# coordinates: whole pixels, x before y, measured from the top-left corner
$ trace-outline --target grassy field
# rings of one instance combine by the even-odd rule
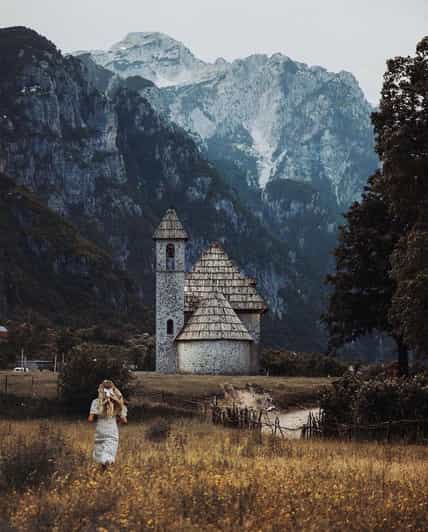
[[[117,463],[104,474],[90,462],[94,427],[85,424],[60,421],[48,426],[33,421],[8,423],[0,421],[3,476],[0,480],[0,529],[23,531],[154,531],[212,531],[217,530],[280,531],[425,530],[428,516],[428,486],[428,447],[312,441],[288,441],[252,433],[227,430],[195,421],[177,421],[171,427],[169,435],[161,442],[149,441],[150,425],[143,423],[123,427]]]
[[[186,375],[164,375],[151,372],[134,372],[135,379],[134,384],[135,388],[149,394],[155,392],[163,392],[177,395],[183,398],[194,398],[199,399],[209,397],[222,393],[222,384],[228,383],[238,387],[243,387],[248,383],[260,386],[271,393],[276,404],[282,408],[312,404],[316,402],[319,391],[322,387],[331,383],[331,379],[323,378],[289,377],[243,376],[208,376]],[[0,392],[4,391],[6,376],[8,392],[17,395],[35,395],[41,397],[55,398],[57,393],[57,379],[56,374],[49,372],[36,372],[25,374],[18,374],[11,372],[0,372]]]

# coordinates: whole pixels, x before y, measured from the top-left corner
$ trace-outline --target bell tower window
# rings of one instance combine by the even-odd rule
[[[166,270],[169,271],[174,271],[175,269],[175,248],[174,244],[170,243],[166,245]]]
[[[168,319],[170,320],[167,320],[167,335],[173,335],[174,333],[174,323],[172,319]]]

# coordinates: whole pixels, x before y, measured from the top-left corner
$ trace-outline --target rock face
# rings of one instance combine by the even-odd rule
[[[257,285],[270,307],[263,326],[263,343],[305,350],[319,350],[324,348],[324,333],[318,323],[323,306],[322,280],[327,269],[338,218],[338,202],[354,195],[359,186],[352,172],[316,174],[314,160],[325,168],[337,168],[339,164],[333,161],[338,152],[330,146],[331,160],[316,153],[312,140],[310,156],[294,162],[315,171],[310,177],[298,170],[270,175],[262,192],[258,188],[260,159],[255,156],[247,128],[238,125],[241,94],[230,86],[231,98],[224,96],[227,106],[235,98],[236,116],[231,112],[229,126],[225,112],[209,119],[218,125],[201,141],[168,119],[166,111],[177,118],[185,106],[184,91],[203,86],[222,69],[228,81],[236,69],[258,87],[251,64],[261,60],[252,58],[230,65],[222,61],[207,66],[179,48],[172,46],[157,75],[172,83],[201,77],[201,82],[159,90],[153,83],[135,76],[122,80],[91,62],[89,57],[63,57],[54,45],[33,31],[23,28],[0,29],[0,167],[19,184],[27,186],[50,208],[73,222],[84,237],[111,254],[117,267],[134,279],[134,296],[142,298],[147,306],[154,310],[154,250],[152,235],[165,210],[173,204],[190,237],[186,258],[188,269],[212,241],[219,240],[230,257],[237,262],[247,275],[256,277]],[[308,95],[300,103],[306,118],[293,126],[302,140],[289,145],[302,150],[304,135],[312,133],[311,139],[321,139],[320,124],[312,121]],[[147,56],[150,63],[165,53],[164,39],[161,35],[162,44],[150,45],[156,51]],[[221,96],[221,78],[203,97],[212,96],[210,106]],[[200,151],[204,142],[210,156],[218,161],[217,169]],[[138,36],[133,36],[122,50],[125,55],[129,43],[138,48]],[[302,72],[293,74],[297,88],[306,67],[298,67]],[[356,140],[351,153],[360,153],[364,144]],[[344,147],[339,131],[331,126],[338,143]],[[326,103],[326,114],[334,120],[334,112]],[[358,106],[349,114],[357,118],[361,110]],[[222,153],[227,145],[231,142],[230,155]],[[366,177],[357,156],[354,162]],[[346,76],[339,84],[352,85]],[[328,75],[312,73],[313,79]],[[278,154],[278,169],[284,160]],[[295,179],[273,179],[292,175]],[[247,100],[247,112],[254,102]],[[341,186],[350,179],[349,187]],[[337,179],[337,191],[332,182]],[[363,123],[361,136],[365,138]]]
[[[18,319],[27,318],[27,311],[34,311],[57,322],[83,324],[115,315],[118,319],[127,317],[133,294],[133,288],[129,278],[115,266],[107,254],[89,241],[81,237],[72,225],[46,207],[27,189],[17,186],[13,180],[0,173],[0,315]]]
[[[265,187],[269,181],[281,178],[311,183],[326,197],[331,196],[341,208],[348,205],[359,196],[368,176],[378,164],[373,151],[373,137],[370,119],[371,108],[354,77],[348,72],[331,73],[320,67],[309,67],[278,53],[271,56],[255,55],[229,63],[221,58],[212,64],[199,60],[181,43],[164,34],[156,33],[133,33],[107,51],[91,53],[94,60],[124,78],[137,75],[149,79],[162,88],[163,105],[168,109],[172,120],[200,139],[210,160],[236,165],[244,179],[251,185]]]
[[[210,65],[196,58],[188,48],[178,41],[165,34],[157,32],[136,32],[128,34],[122,41],[112,46],[109,51],[92,51],[91,54],[96,63],[117,74],[124,78],[132,77],[137,75],[152,81],[159,87],[191,82],[216,71],[218,65]],[[76,52],[77,55],[86,52]]]

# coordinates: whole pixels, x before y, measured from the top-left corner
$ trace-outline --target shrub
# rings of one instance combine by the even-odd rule
[[[149,426],[145,433],[145,439],[152,442],[159,443],[165,441],[168,437],[170,433],[171,429],[170,423],[164,419],[157,419]]]
[[[50,481],[54,472],[65,465],[68,469],[72,468],[79,458],[76,452],[71,450],[65,441],[61,433],[51,429],[48,423],[41,423],[37,436],[33,439],[22,436],[12,439],[5,437],[0,443],[0,491],[21,490],[29,486],[36,486]]]
[[[64,366],[63,370],[60,375],[59,382],[60,398],[67,412],[72,413],[83,413],[88,411],[91,400],[97,397],[97,390],[99,385],[103,380],[108,379],[112,380],[121,391],[126,398],[129,398],[130,390],[131,375],[128,369],[124,365],[122,361],[112,358],[95,357],[89,348],[84,350],[75,347],[71,353],[68,361]]]
[[[347,364],[331,356],[325,356],[318,353],[298,353],[293,351],[265,349],[262,353],[261,362],[261,367],[271,375],[319,377],[326,376],[340,376],[344,374],[347,368]]]
[[[24,397],[12,394],[5,394],[0,391],[0,417],[6,419],[11,419],[15,420],[20,419],[30,419],[56,417],[61,415],[61,406],[57,400],[34,396],[30,397]]]
[[[389,421],[410,420],[428,420],[428,377],[425,373],[398,379],[389,379],[384,375],[380,374],[375,377],[367,377],[363,374],[357,375],[347,374],[323,392],[320,405],[324,413],[324,422],[326,426],[341,423],[354,424],[352,423],[366,424],[381,423]]]

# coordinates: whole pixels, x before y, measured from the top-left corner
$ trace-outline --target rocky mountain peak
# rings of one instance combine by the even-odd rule
[[[162,32],[131,32],[126,35],[124,39],[113,45],[109,50],[119,50],[136,46],[150,48],[153,50],[157,49],[160,50],[167,50],[171,48],[184,49],[184,45],[179,41]],[[189,49],[189,54],[191,54]]]
[[[113,45],[108,51],[96,51],[90,52],[97,63],[124,78],[137,75],[150,80],[160,87],[188,83],[197,78],[199,79],[207,69],[211,70],[211,66],[196,58],[188,48],[181,42],[163,33],[157,32],[133,32],[126,35],[124,39]],[[84,52],[76,52],[77,55]]]
[[[372,110],[354,76],[348,72],[330,72],[319,66],[311,66],[295,61],[280,52],[270,55],[256,53],[230,62],[222,59],[209,63],[199,60],[181,43],[163,33],[131,33],[107,52],[91,53],[94,61],[124,78],[139,76],[153,81],[160,89],[160,93],[149,100],[162,111],[166,110],[170,118],[197,139],[209,158],[224,168],[233,166],[246,186],[263,188],[273,179],[289,179],[312,184],[326,198],[330,198],[341,210],[359,197],[364,183],[377,164],[377,159],[373,151],[373,135],[370,117]]]

